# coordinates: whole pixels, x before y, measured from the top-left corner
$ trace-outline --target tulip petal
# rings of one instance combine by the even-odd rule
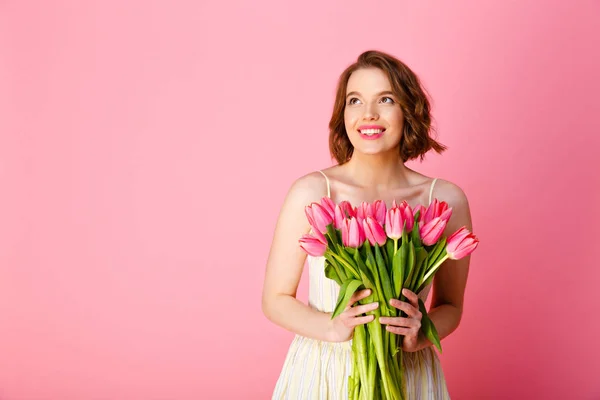
[[[444,230],[446,226],[447,221],[442,220],[439,216],[427,223],[420,229],[420,235],[422,239],[423,244],[430,246],[434,244],[438,241]]]
[[[320,257],[324,255],[326,250],[327,246],[319,241],[320,240],[308,234],[304,234],[299,240],[300,246],[305,252],[314,257]]]
[[[332,199],[328,197],[323,197],[321,200],[321,204],[330,215],[333,219],[334,216],[336,206]]]

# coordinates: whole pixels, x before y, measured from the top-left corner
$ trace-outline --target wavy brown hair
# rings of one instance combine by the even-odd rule
[[[440,154],[448,148],[434,139],[430,135],[434,130],[431,123],[430,103],[428,97],[417,76],[409,67],[395,57],[380,51],[371,50],[362,53],[355,62],[344,70],[338,81],[334,106],[332,116],[329,123],[329,146],[331,155],[340,164],[346,163],[352,156],[354,149],[347,135],[344,122],[344,114],[346,103],[346,94],[347,84],[352,73],[360,68],[379,68],[387,75],[391,85],[392,91],[399,101],[404,117],[404,128],[399,147],[399,151],[403,162],[418,158],[422,161],[425,155],[431,148]]]

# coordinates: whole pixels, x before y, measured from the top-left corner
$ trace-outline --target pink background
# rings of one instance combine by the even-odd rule
[[[327,130],[337,75],[365,49],[380,49],[398,56],[417,72],[432,95],[439,140],[451,148],[442,157],[431,153],[423,164],[408,163],[422,172],[458,183],[470,198],[475,231],[483,243],[473,256],[462,325],[443,344],[442,362],[453,399],[600,399],[600,357],[598,307],[599,178],[600,8],[599,1],[325,2],[255,2],[139,1],[0,1],[0,386],[0,400],[269,399],[293,334],[268,323],[259,306],[264,267],[279,206],[291,182],[300,175],[328,166]],[[299,294],[306,300],[306,275]]]

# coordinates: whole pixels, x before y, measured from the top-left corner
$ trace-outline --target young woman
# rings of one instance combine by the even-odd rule
[[[377,51],[366,51],[343,72],[339,80],[333,112],[330,122],[329,148],[337,164],[329,168],[304,175],[293,182],[281,208],[267,264],[262,299],[263,312],[270,321],[296,334],[291,344],[273,394],[273,399],[348,399],[348,378],[352,369],[351,342],[354,326],[372,321],[374,317],[362,314],[378,307],[378,303],[359,305],[355,303],[369,295],[368,291],[357,291],[342,314],[332,320],[331,315],[337,300],[339,285],[324,276],[324,258],[308,256],[299,246],[299,238],[310,230],[304,207],[328,195],[336,203],[345,200],[356,206],[365,201],[383,200],[387,206],[406,200],[411,207],[421,204],[427,207],[434,198],[447,202],[454,210],[443,235],[448,236],[463,226],[472,231],[469,206],[465,194],[457,185],[442,179],[433,179],[405,166],[406,161],[424,156],[431,149],[441,154],[446,148],[431,137],[430,104],[417,76],[402,62],[388,54]],[[389,331],[405,337],[402,341],[408,398],[424,400],[449,398],[442,368],[431,343],[420,333],[421,315],[418,309],[418,296],[425,301],[432,287],[432,299],[430,315],[442,340],[457,328],[461,318],[470,257],[455,261],[447,260],[436,273],[433,283],[417,294],[405,291],[406,302],[392,301],[391,305],[406,312],[407,318],[379,318],[379,322]],[[309,268],[309,294],[308,305],[296,299],[297,288],[306,260]]]

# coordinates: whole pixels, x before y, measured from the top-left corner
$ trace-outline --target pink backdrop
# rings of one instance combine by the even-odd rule
[[[439,139],[451,149],[442,156],[431,154],[423,164],[408,164],[424,173],[458,182],[470,199],[475,231],[483,243],[473,257],[462,325],[444,344],[442,360],[453,399],[600,399],[600,327],[597,316],[599,274],[597,252],[600,198],[597,147],[600,143],[599,1],[449,2],[300,2],[20,1],[0,1],[0,376],[0,400],[105,400],[268,399],[293,335],[269,323],[261,314],[260,299],[264,267],[278,210],[289,185],[299,175],[328,166],[327,128],[337,76],[362,51],[373,48],[391,52],[409,64],[420,76],[433,97]],[[306,275],[299,293],[306,300]]]

